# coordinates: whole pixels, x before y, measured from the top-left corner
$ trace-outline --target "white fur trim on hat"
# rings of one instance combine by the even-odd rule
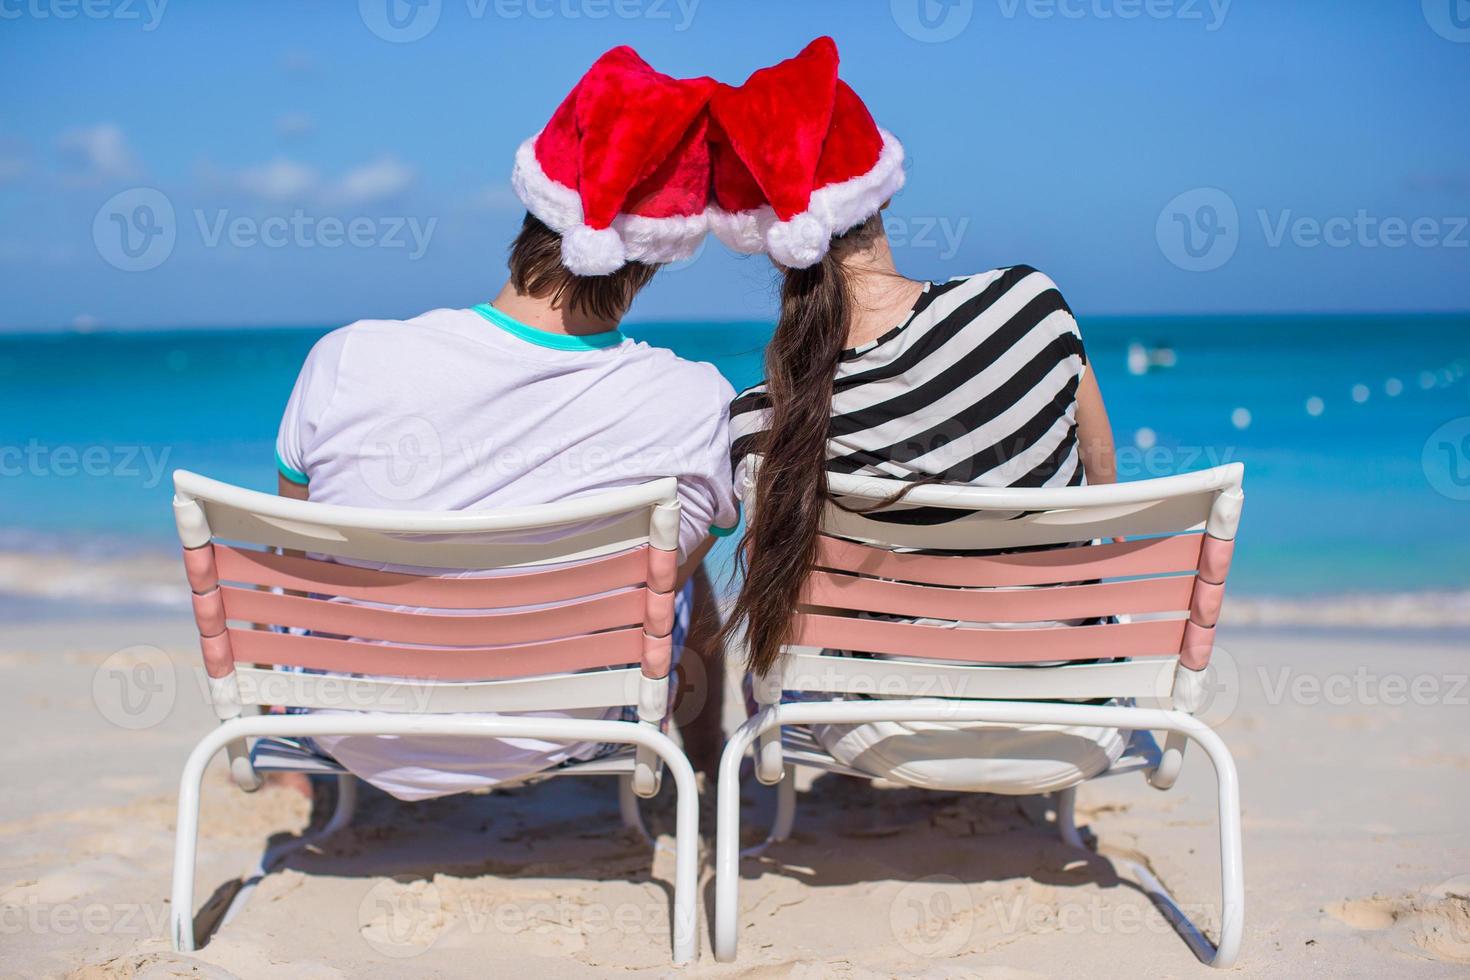
[[[663,264],[690,258],[696,253],[708,230],[709,224],[706,214],[678,215],[656,218],[629,213],[617,215],[612,224],[622,238],[627,259],[650,264]]]
[[[583,224],[583,210],[580,197],[576,190],[556,182],[547,175],[536,157],[535,146],[540,132],[521,143],[517,151],[512,177],[512,185],[516,194],[529,211],[554,231],[564,234]]]
[[[807,210],[832,231],[833,236],[840,235],[863,223],[904,186],[905,177],[903,166],[904,155],[902,146],[892,134],[880,129],[883,145],[878,159],[873,168],[866,173],[842,182],[828,185],[813,192]]]
[[[719,240],[734,251],[746,254],[757,254],[765,251],[766,231],[777,221],[773,209],[767,204],[755,209],[741,212],[729,212],[712,203],[707,209],[709,227]]]
[[[749,253],[765,252],[782,265],[791,268],[806,268],[816,264],[827,254],[832,239],[865,222],[904,186],[903,147],[892,134],[879,128],[883,143],[879,158],[868,172],[842,182],[827,185],[812,193],[806,210],[784,222],[777,221],[769,205],[743,212],[731,213],[712,207],[709,212],[711,226],[717,236],[734,250]]]
[[[773,224],[766,232],[767,251],[771,258],[787,268],[806,268],[820,262],[829,249],[833,231],[809,211],[795,215],[789,220]]]
[[[556,182],[545,173],[534,150],[539,133],[521,144],[517,151],[512,178],[513,189],[530,212],[563,237],[563,262],[569,270],[579,275],[609,275],[627,261],[660,264],[683,260],[694,255],[708,230],[709,222],[705,213],[654,218],[630,213],[619,214],[608,229],[594,230],[585,224],[582,203],[577,191]],[[617,265],[607,267],[618,256]]]
[[[594,229],[586,225],[580,225],[562,235],[561,252],[563,265],[572,272],[580,276],[599,276],[614,273],[628,261],[622,237],[615,228]]]

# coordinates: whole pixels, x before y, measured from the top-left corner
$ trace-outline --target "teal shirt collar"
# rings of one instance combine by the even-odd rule
[[[567,351],[586,351],[604,349],[620,345],[626,337],[618,330],[586,335],[569,335],[553,333],[535,328],[512,318],[488,303],[483,303],[472,308],[474,312],[506,332],[524,341],[548,349]]]

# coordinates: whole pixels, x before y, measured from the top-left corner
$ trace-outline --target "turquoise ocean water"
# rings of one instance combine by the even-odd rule
[[[1247,464],[1247,503],[1234,583],[1239,593],[1292,595],[1470,589],[1470,486],[1470,315],[1084,318],[1083,334],[1117,433],[1122,478],[1144,478],[1240,459]],[[0,552],[124,555],[173,549],[168,472],[187,468],[258,489],[274,489],[273,442],[278,418],[305,353],[325,329],[265,329],[0,336]],[[717,365],[738,389],[760,377],[760,349],[771,327],[752,323],[660,323],[629,327],[631,335]],[[1129,344],[1170,347],[1176,366],[1134,376],[1127,367]]]

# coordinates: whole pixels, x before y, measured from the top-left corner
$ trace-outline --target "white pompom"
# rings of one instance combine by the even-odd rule
[[[617,271],[626,263],[626,254],[622,236],[613,228],[595,230],[584,224],[574,228],[563,236],[562,247],[562,260],[567,269],[578,275],[585,276],[607,275]]]
[[[771,258],[787,268],[807,268],[820,262],[830,248],[831,231],[810,212],[797,215],[787,221],[775,223],[766,232],[767,251]]]
[[[765,251],[765,232],[774,221],[774,216],[769,206],[742,212],[730,212],[711,205],[708,211],[710,229],[723,244],[741,254],[758,254]]]

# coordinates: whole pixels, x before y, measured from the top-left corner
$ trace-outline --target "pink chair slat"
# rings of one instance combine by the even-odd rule
[[[208,592],[220,583],[215,558],[215,546],[211,543],[201,547],[183,549],[183,560],[187,579],[193,592],[198,593]]]
[[[528,643],[629,626],[641,626],[645,616],[645,589],[632,590],[588,600],[527,611],[474,615],[446,615],[401,611],[232,587],[223,587],[224,608],[228,619],[306,629],[366,639],[430,645],[479,645]]]
[[[1228,575],[1235,545],[1234,539],[1225,540],[1206,535],[1203,541],[1198,568],[1199,576],[1203,581],[1214,584],[1224,584]]]
[[[201,648],[207,675],[218,680],[233,673],[235,662],[229,630],[215,635],[200,637]]]
[[[1199,626],[1212,627],[1217,624],[1223,603],[1225,588],[1224,584],[1210,583],[1198,578],[1195,584],[1190,606],[1190,620]]]
[[[226,617],[222,591],[217,587],[202,594],[195,594],[191,597],[196,622],[200,635],[206,637],[215,636],[225,631]]]
[[[1004,590],[966,590],[918,585],[819,571],[810,576],[804,601],[812,605],[912,616],[975,622],[1018,622],[1077,619],[1126,613],[1181,612],[1189,608],[1195,577],[1186,575],[1108,583]]]
[[[567,600],[644,583],[649,575],[649,548],[643,547],[561,568],[495,576],[464,578],[382,571],[296,556],[217,545],[214,550],[220,580],[334,595],[376,602],[442,608],[483,609]]]
[[[655,636],[645,633],[643,638],[642,671],[645,676],[655,679],[666,677],[672,667],[672,635]]]
[[[1174,655],[1180,650],[1186,620],[1162,620],[1090,626],[1019,629],[950,628],[818,614],[802,614],[797,617],[795,645],[903,656],[983,663],[1026,663]]]
[[[1180,663],[1187,668],[1197,671],[1205,669],[1208,665],[1212,654],[1215,632],[1215,627],[1211,626],[1207,627],[1193,622],[1187,622],[1184,628],[1180,650]]]
[[[648,586],[658,592],[671,592],[676,584],[678,565],[677,552],[658,549],[649,547],[648,552]]]
[[[941,556],[894,552],[828,536],[819,538],[817,565],[823,568],[909,582],[958,587],[1036,586],[1105,578],[1128,577],[1195,571],[1198,567],[1202,534],[1194,533],[1169,537],[988,556]]]
[[[236,660],[242,662],[410,678],[463,681],[514,678],[641,663],[644,652],[644,632],[638,627],[543,642],[491,647],[464,648],[451,650],[357,642],[321,637],[232,628],[226,631]]]
[[[675,594],[671,592],[660,593],[645,589],[646,607],[644,623],[647,632],[655,636],[668,636],[673,628],[675,613]]]

